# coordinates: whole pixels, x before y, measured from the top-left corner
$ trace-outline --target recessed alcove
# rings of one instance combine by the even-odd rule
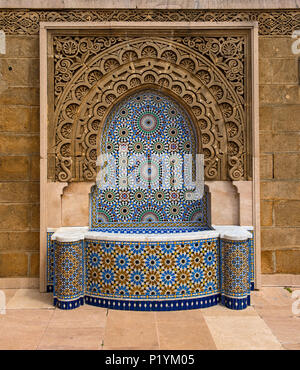
[[[221,302],[232,309],[244,309],[250,304],[250,290],[259,286],[259,267],[257,253],[259,247],[258,178],[255,48],[255,24],[223,25],[194,24],[187,30],[181,25],[163,23],[155,32],[144,25],[99,25],[94,30],[77,25],[53,25],[41,24],[41,58],[43,67],[52,72],[41,83],[41,131],[43,136],[41,158],[41,272],[41,288],[54,292],[54,303],[61,309],[75,308],[84,303],[119,309],[150,310],[169,310],[207,307]],[[194,162],[197,154],[203,155],[203,195],[189,199],[193,186],[186,187],[175,178],[184,178],[184,156],[190,154]],[[233,60],[241,67],[229,76],[208,51],[210,47],[229,69]],[[113,160],[110,173],[99,159],[103,153]],[[98,185],[101,170],[111,182],[103,188]],[[63,73],[63,59],[71,71],[68,78]],[[167,172],[162,162],[164,156],[170,158]],[[110,33],[112,26],[120,38],[114,39]],[[72,69],[79,57],[85,61]],[[51,124],[44,127],[46,117]],[[90,45],[89,51],[83,45]]]

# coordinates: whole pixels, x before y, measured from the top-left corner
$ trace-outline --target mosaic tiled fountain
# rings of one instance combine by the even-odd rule
[[[191,181],[195,176],[195,167],[186,176],[185,158],[194,158],[199,150],[191,121],[185,110],[171,98],[153,90],[146,90],[130,96],[116,105],[107,118],[100,145],[102,153],[107,153],[112,160],[109,164],[101,163],[103,176],[93,188],[90,197],[90,227],[66,227],[55,230],[48,229],[48,291],[53,291],[55,305],[62,309],[76,308],[84,303],[104,307],[129,310],[178,310],[207,307],[221,303],[232,309],[245,309],[250,303],[250,291],[253,286],[253,227],[225,226],[212,226],[210,220],[210,204],[208,191],[205,186],[202,197],[192,196],[196,185]],[[168,158],[168,172],[164,171],[162,158]]]

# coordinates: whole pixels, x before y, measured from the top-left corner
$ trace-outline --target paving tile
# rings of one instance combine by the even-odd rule
[[[158,347],[158,339],[156,327],[155,312],[120,311],[114,310],[109,310],[106,324],[104,340],[104,346],[108,347],[135,348],[139,347],[144,349]]]
[[[294,301],[291,293],[282,287],[263,287],[261,291],[253,292],[254,293],[252,298],[253,306],[258,314],[264,319],[267,318],[276,318],[280,317],[285,318],[293,318],[292,306]]]
[[[209,330],[202,316],[199,316],[197,320],[180,320],[182,321],[161,320],[157,322],[160,349],[167,350],[193,350],[191,349],[200,350],[207,350],[216,349],[216,346]]]
[[[259,316],[249,316],[246,320],[244,316],[237,317],[213,316],[206,316],[205,320],[209,328],[218,349],[225,350],[275,350],[282,349],[281,345],[265,322]]]
[[[296,344],[285,343],[281,345],[283,346],[283,348],[287,350],[300,350],[300,343]]]
[[[53,293],[42,293],[37,289],[18,289],[13,296],[9,301],[7,305],[7,309],[40,309],[45,308],[50,309],[54,309],[53,302]]]
[[[7,305],[9,302],[13,297],[18,290],[19,289],[2,289],[0,290],[4,293],[5,297],[5,305],[7,308]]]
[[[209,316],[234,316],[232,317],[239,316],[257,316],[257,312],[255,311],[254,307],[250,306],[245,309],[241,310],[233,310],[226,307],[222,305],[218,304],[218,305],[206,308],[204,308],[201,312],[204,317]]]
[[[256,311],[258,315],[264,319],[269,318],[277,318],[281,317],[286,318],[291,318],[294,316],[292,310],[292,304],[288,304],[290,305],[284,305],[280,306],[276,305],[261,305],[255,306],[255,313]]]
[[[194,309],[196,310],[192,310],[172,311],[168,311],[162,312],[164,311],[155,312],[156,320],[159,321],[191,321],[189,320],[195,321],[203,319],[203,313],[204,309]]]
[[[8,327],[22,326],[26,327],[27,326],[46,326],[49,322],[55,310],[39,309],[7,309],[5,315],[0,315],[0,319],[1,325],[4,325]]]
[[[0,315],[0,326],[1,330],[0,343],[0,349],[2,350],[6,349],[11,350],[27,350],[36,349],[44,333],[53,313],[53,310],[42,310],[36,309],[32,310],[28,309],[24,310],[12,309],[7,309],[5,315]]]
[[[104,344],[109,347],[113,346],[125,348],[135,348],[139,346],[145,349],[159,346],[158,345],[158,341],[157,332],[156,328],[154,324],[150,325],[148,324],[140,325],[132,323],[129,327],[110,327],[108,324],[105,330]]]
[[[75,309],[78,310],[94,310],[96,311],[100,309],[103,309],[107,311],[109,310],[106,308],[101,307],[93,305],[88,304],[84,303],[86,304],[80,306],[77,308]]]
[[[48,326],[53,328],[55,327],[60,328],[58,327],[68,328],[95,327],[104,328],[106,324],[107,310],[103,308],[98,307],[97,310],[90,310],[78,308],[73,310],[61,310],[56,308]]]
[[[60,310],[52,306],[52,293],[47,294],[41,293],[36,289],[4,289],[6,304],[5,314],[0,315],[0,326],[1,330],[0,349],[75,349],[125,350],[194,349],[278,349],[300,350],[300,317],[292,314],[292,305],[294,301],[290,292],[282,287],[264,287],[259,291],[254,291],[251,295],[251,306],[245,310],[235,311],[219,305],[203,309],[166,312],[146,312],[110,310],[89,305],[85,305],[73,310]]]
[[[131,311],[117,310],[113,310],[109,309],[107,317],[109,325],[114,325],[125,324],[128,322],[136,321],[138,323],[155,323],[156,319],[155,312],[149,312],[151,311],[146,312],[140,311]]]
[[[104,328],[94,328],[88,327],[84,328],[52,327],[48,327],[45,332],[39,344],[37,349],[42,350],[95,350],[100,349],[103,340],[104,334]]]
[[[282,287],[261,287],[263,288],[259,291],[255,291],[251,292],[251,302],[254,306],[259,305],[265,305],[280,306],[289,304],[292,300],[291,295],[287,290]]]
[[[45,327],[29,327],[25,328],[19,327],[14,327],[7,330],[1,334],[0,343],[0,350],[33,350],[37,349],[39,343],[45,331]]]
[[[264,320],[270,328],[272,332],[278,339],[281,343],[285,343],[296,344],[300,343],[300,317],[295,317],[291,318],[287,317],[265,317]]]

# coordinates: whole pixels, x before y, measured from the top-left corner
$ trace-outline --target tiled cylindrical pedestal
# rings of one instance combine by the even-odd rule
[[[233,234],[222,235],[220,239],[220,256],[221,272],[220,276],[221,284],[221,303],[229,308],[238,310],[245,309],[250,303],[250,292],[251,288],[250,279],[250,249],[248,241],[248,233],[244,235],[231,235]]]
[[[61,309],[72,309],[84,304],[84,245],[83,240],[79,240],[76,234],[74,238],[78,240],[66,239],[62,240],[57,238],[56,241],[54,257],[54,305]]]

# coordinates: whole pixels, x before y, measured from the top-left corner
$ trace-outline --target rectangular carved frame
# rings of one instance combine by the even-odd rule
[[[251,139],[252,153],[252,208],[253,212],[252,217],[255,230],[255,288],[259,289],[261,285],[260,268],[260,195],[259,172],[259,143],[258,88],[258,22],[141,22],[48,22],[46,23],[40,23],[40,212],[40,289],[42,292],[46,291],[46,278],[47,240],[46,236],[48,224],[46,208],[47,200],[48,146],[49,104],[48,95],[53,94],[49,82],[49,77],[53,79],[53,68],[48,61],[48,54],[53,50],[49,46],[49,34],[53,31],[64,30],[68,32],[80,33],[81,30],[87,30],[91,32],[94,30],[111,30],[115,33],[119,30],[133,29],[138,30],[192,30],[249,30],[251,37],[251,69],[250,73],[251,79],[251,127],[252,135]]]

